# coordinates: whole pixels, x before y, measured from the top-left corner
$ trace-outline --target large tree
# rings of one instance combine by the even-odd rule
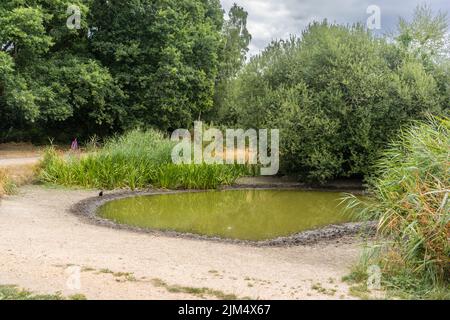
[[[448,14],[440,11],[434,15],[432,10],[428,5],[424,4],[417,7],[416,8],[413,15],[413,19],[410,22],[403,18],[399,18],[398,31],[396,37],[397,42],[406,50],[425,60],[434,60],[444,56],[448,56],[449,52],[448,21]]]
[[[84,18],[87,14],[90,1],[54,0],[16,0],[0,3],[0,68],[3,72],[0,77],[0,127],[2,132],[1,139],[14,138],[14,134],[25,133],[17,138],[29,138],[35,135],[41,136],[57,134],[71,136],[96,132],[110,132],[121,110],[116,102],[121,95],[121,91],[107,69],[102,66],[88,53],[88,28],[86,19],[82,19],[80,29],[69,29],[66,24],[68,17],[67,9],[71,5],[78,5]]]
[[[229,11],[228,16],[228,20],[225,21],[222,32],[223,36],[222,46],[220,52],[220,59],[219,70],[216,82],[216,86],[213,110],[208,115],[208,120],[221,122],[225,121],[224,116],[226,106],[229,99],[230,87],[233,83],[232,81],[245,64],[250,44],[252,37],[247,28],[247,22],[248,14],[243,7],[234,4]]]
[[[0,3],[0,139],[24,138],[54,136],[64,140],[76,136],[88,137],[93,134],[105,135],[137,126],[151,126],[165,130],[187,126],[212,107],[222,39],[223,12],[219,0],[12,0]],[[74,5],[81,10],[81,28],[68,28],[67,21],[73,12],[67,9]]]
[[[247,28],[247,23],[248,13],[241,7],[234,3],[228,14],[229,18],[225,23],[223,32],[224,34],[224,45],[221,54],[221,66],[219,75],[219,79],[229,79],[234,76],[243,66],[246,60],[247,55],[252,37]]]
[[[253,58],[238,75],[230,89],[230,100],[225,118],[241,126],[257,128],[279,128],[281,132],[281,165],[285,173],[297,173],[300,177],[323,181],[337,177],[367,174],[378,153],[403,125],[414,119],[423,118],[427,112],[439,114],[449,108],[448,80],[441,83],[442,79],[447,79],[441,63],[431,59],[425,59],[410,52],[409,46],[374,36],[362,26],[349,27],[324,23],[314,23],[305,30],[301,37],[273,43],[260,55]]]
[[[221,41],[220,30],[224,19],[219,0],[133,0],[129,1],[115,0],[99,0],[94,2],[91,12],[90,24],[92,29],[91,42],[92,50],[103,65],[108,67],[126,94],[126,128],[138,125],[156,127],[165,130],[188,126],[213,106],[214,83],[218,70],[218,54]]]

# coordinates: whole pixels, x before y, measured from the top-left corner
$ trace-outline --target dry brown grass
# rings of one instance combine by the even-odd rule
[[[31,157],[36,157],[42,155],[42,148],[31,145],[33,144],[23,143],[7,143],[5,144],[0,144],[0,159],[26,158]]]
[[[6,194],[6,189],[7,177],[5,172],[3,171],[5,170],[0,169],[0,198]]]
[[[37,170],[36,165],[19,165],[15,166],[11,166],[0,168],[0,197],[9,194],[14,194],[17,187],[28,184],[33,182],[35,178]]]
[[[6,194],[10,194],[15,192],[16,187],[31,183],[34,179],[36,175],[36,164],[29,163],[25,164],[13,164],[10,163],[0,166],[0,197]],[[9,143],[5,144],[0,144],[0,159],[32,158],[40,156],[42,153],[42,149],[27,143]]]
[[[37,164],[28,164],[24,165],[19,165],[9,166],[2,169],[11,180],[18,186],[25,185],[31,183],[34,179],[36,175],[37,168]]]

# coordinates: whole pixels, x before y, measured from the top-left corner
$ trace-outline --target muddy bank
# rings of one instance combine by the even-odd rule
[[[301,190],[316,191],[329,191],[348,192],[360,194],[365,193],[365,188],[362,180],[356,179],[336,179],[322,184],[318,183],[312,183],[300,182],[295,177],[283,176],[259,176],[257,177],[247,177],[239,178],[233,188],[296,188]]]

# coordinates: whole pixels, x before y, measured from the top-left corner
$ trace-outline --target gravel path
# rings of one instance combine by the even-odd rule
[[[314,245],[279,248],[263,248],[157,236],[110,229],[85,223],[68,211],[71,206],[81,200],[96,195],[97,191],[78,191],[46,188],[35,186],[22,187],[20,195],[4,198],[0,205],[0,284],[15,284],[39,293],[53,293],[59,291],[66,295],[81,293],[92,299],[195,299],[200,297],[185,290],[169,290],[175,286],[211,289],[205,298],[216,298],[219,292],[244,297],[267,299],[348,299],[348,286],[340,281],[349,272],[349,268],[357,259],[360,251],[358,241],[354,238],[347,238]],[[72,265],[82,267],[80,290],[71,290],[67,285],[67,268]]]
[[[40,158],[41,157],[28,157],[26,158],[12,158],[0,159],[0,167],[16,166],[29,165],[37,164]]]

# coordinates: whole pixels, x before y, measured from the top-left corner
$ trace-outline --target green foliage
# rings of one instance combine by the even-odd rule
[[[116,126],[120,119],[122,107],[119,103],[123,97],[123,93],[107,69],[103,67],[91,57],[88,48],[87,23],[85,18],[79,30],[70,30],[66,25],[67,15],[66,11],[69,4],[79,5],[83,15],[87,14],[89,1],[43,0],[37,1],[9,1],[0,5],[0,68],[3,72],[0,78],[0,117],[2,133],[21,130],[28,131],[33,127],[42,128],[38,135],[55,134],[65,140],[64,134],[72,137],[78,134],[85,135],[91,132],[108,133]],[[0,139],[9,139],[14,137],[3,135]]]
[[[260,128],[279,128],[281,132],[281,165],[284,173],[297,173],[301,178],[321,181],[344,176],[360,176],[368,173],[379,152],[404,123],[421,118],[428,112],[440,114],[449,107],[448,87],[441,82],[448,83],[449,74],[442,70],[442,64],[426,64],[399,45],[374,36],[360,25],[351,27],[331,25],[325,21],[321,23],[313,23],[304,31],[301,39],[293,38],[272,43],[261,55],[252,58],[229,87],[228,98],[220,112],[222,121],[247,127]]]
[[[244,9],[244,8],[234,4],[229,13],[229,18],[225,23],[223,32],[225,37],[224,47],[221,53],[221,63],[219,79],[229,79],[234,76],[241,69],[245,62],[248,51],[248,47],[251,41],[252,37],[247,29],[247,22],[248,14]]]
[[[425,60],[434,59],[441,55],[446,55],[445,50],[448,43],[448,36],[446,35],[448,31],[447,14],[440,11],[435,17],[429,6],[425,4],[417,6],[412,21],[409,22],[402,18],[400,18],[398,27],[399,31],[397,38],[398,42],[406,49],[410,51],[417,56]]]
[[[13,182],[4,169],[0,169],[0,197],[4,195],[13,195],[17,193],[17,187],[15,183]]]
[[[0,285],[0,301],[15,300],[42,300],[40,301],[67,300],[61,293],[51,294],[36,294],[32,292],[18,288],[17,286],[7,285]],[[86,300],[86,297],[82,294],[75,294],[67,298],[69,300]]]
[[[422,295],[427,291],[440,287],[448,289],[450,276],[450,246],[447,238],[450,233],[450,204],[449,200],[450,188],[450,119],[430,118],[428,123],[418,122],[410,129],[402,133],[399,140],[392,143],[389,149],[384,152],[383,157],[376,165],[376,176],[371,179],[371,188],[374,198],[370,203],[364,203],[352,196],[347,197],[348,208],[358,208],[360,218],[379,221],[378,231],[381,241],[371,253],[370,258],[363,261],[363,265],[378,264],[383,268],[386,287],[404,292]]]
[[[89,188],[111,189],[122,188],[139,189],[153,187],[176,189],[177,188],[200,189],[213,189],[223,185],[230,185],[241,176],[250,174],[252,169],[245,166],[213,165],[174,165],[171,160],[171,153],[174,143],[165,138],[161,133],[152,130],[148,131],[134,130],[118,138],[114,138],[107,142],[103,148],[94,153],[83,155],[72,155],[67,158],[60,156],[54,148],[49,148],[46,152],[42,162],[39,178],[41,182],[70,186],[77,186]]]
[[[235,3],[228,13],[229,19],[224,23],[223,32],[223,42],[219,57],[219,70],[216,83],[214,102],[214,109],[208,113],[207,118],[212,121],[219,120],[222,116],[221,111],[229,96],[230,87],[233,82],[231,81],[242,68],[244,66],[252,37],[247,29],[247,23],[248,13],[241,7]]]
[[[91,11],[90,22],[94,29],[91,38],[91,45],[93,52],[103,65],[107,66],[127,95],[126,104],[127,117],[123,124],[125,127],[146,126],[150,125],[165,130],[189,126],[204,112],[212,108],[215,79],[218,71],[218,55],[221,42],[221,30],[223,19],[220,4],[217,0],[144,0],[142,1],[95,1]]]
[[[392,38],[375,37],[361,26],[348,27],[314,22],[297,38],[274,42],[261,54],[245,63],[251,36],[246,28],[248,14],[241,6],[233,5],[225,22],[219,0],[11,0],[0,3],[0,141],[32,139],[44,142],[50,137],[67,142],[76,137],[82,140],[94,134],[102,138],[137,127],[159,129],[165,132],[178,128],[191,127],[194,119],[205,119],[221,126],[281,129],[281,173],[295,174],[304,179],[323,181],[337,177],[360,176],[368,174],[379,152],[403,124],[422,118],[428,112],[448,115],[450,111],[450,66],[446,14],[434,15],[427,6],[419,6],[412,21],[400,20],[398,33]],[[81,29],[70,30],[66,25],[68,4],[78,5],[82,11]]]
[[[15,286],[8,286],[0,285],[0,301],[5,300],[64,300],[60,294],[52,295],[37,295],[25,290],[20,289]]]
[[[219,0],[161,0],[125,1],[81,0],[13,0],[0,3],[0,117],[1,140],[30,138],[46,140],[49,135],[65,142],[75,137],[84,138],[94,134],[104,136],[138,126],[155,127],[165,130],[187,126],[212,107],[216,77],[218,72],[219,54],[223,37],[221,33],[223,17]],[[67,9],[69,5],[77,5],[81,10],[81,29],[70,29],[65,25],[69,16]]]

